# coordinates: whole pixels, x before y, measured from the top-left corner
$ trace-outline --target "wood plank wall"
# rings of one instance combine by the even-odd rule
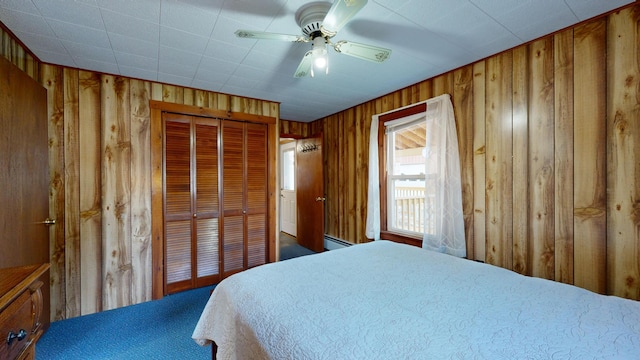
[[[65,196],[52,196],[57,219],[64,219],[64,230],[59,229],[51,240],[55,245],[52,255],[52,313],[55,320],[111,309],[150,300],[152,271],[151,260],[151,202],[150,117],[149,100],[154,100],[221,110],[278,117],[279,105],[275,103],[180,87],[48,65],[42,65],[42,84],[49,90],[51,149],[51,168],[53,181],[52,194],[64,192]]]
[[[604,17],[590,21],[405,88],[309,124],[284,123],[281,133],[295,131],[302,134],[324,133],[325,190],[327,199],[325,227],[326,233],[353,243],[369,242],[365,235],[369,127],[372,115],[448,93],[452,96],[457,123],[462,170],[463,204],[469,257],[507,268],[525,274],[573,284],[602,293],[640,300],[640,107],[640,5],[633,5]]]
[[[43,85],[48,90],[50,190],[50,215],[58,221],[50,230],[51,254],[51,321],[65,319],[151,300],[152,296],[151,227],[151,191],[150,116],[149,101],[153,100],[279,118],[279,104],[265,101],[115,76],[39,63],[11,34],[0,26],[0,53],[16,66]]]
[[[43,64],[41,68],[41,82],[49,91],[51,193],[52,212],[59,221],[52,238],[51,270],[52,278],[52,320],[58,320],[152,300],[151,221],[151,145],[149,100],[153,100],[256,115],[279,117],[279,104],[275,103],[115,76]]]

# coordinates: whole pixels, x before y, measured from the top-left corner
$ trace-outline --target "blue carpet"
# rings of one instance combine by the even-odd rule
[[[121,360],[132,359],[211,359],[211,348],[198,346],[191,338],[191,334],[208,299],[211,286],[167,296],[160,300],[143,303],[122,308],[60,321],[54,322],[38,342],[36,348],[36,360],[59,359],[117,359]]]
[[[295,244],[290,244],[292,245],[281,246],[280,251],[280,260],[285,260],[312,254],[315,254],[315,252],[302,246]]]

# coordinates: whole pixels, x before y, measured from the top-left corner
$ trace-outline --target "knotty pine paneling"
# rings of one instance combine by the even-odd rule
[[[49,138],[51,191],[49,195],[51,215],[59,221],[50,230],[51,254],[51,290],[52,320],[65,319],[151,300],[153,276],[152,265],[151,212],[152,174],[150,118],[149,100],[155,100],[218,110],[279,118],[279,104],[275,103],[204,91],[43,64],[38,70],[41,74],[39,81],[48,91]],[[275,208],[275,200],[270,199],[270,209]],[[270,170],[270,176],[275,178],[275,172]],[[274,153],[270,161],[277,161]]]
[[[554,140],[555,162],[554,166],[555,184],[554,198],[555,204],[555,217],[554,221],[555,231],[555,280],[566,283],[572,284],[574,280],[574,225],[573,210],[574,158],[573,154],[574,146],[573,128],[574,124],[574,101],[573,76],[574,72],[573,37],[573,28],[554,35]]]
[[[310,130],[310,123],[304,123],[300,122],[285,120],[280,120],[279,135],[280,133],[281,138],[305,138],[314,134]]]
[[[637,155],[640,144],[639,80],[640,76],[639,21],[640,5],[633,5],[608,15],[539,39],[461,68],[415,84],[311,123],[307,128],[313,133],[322,132],[324,145],[326,207],[325,233],[353,243],[370,241],[364,236],[368,172],[368,129],[373,115],[434,97],[443,93],[451,94],[457,122],[463,184],[463,205],[469,257],[527,274],[577,285],[595,291],[640,300],[640,162]]]
[[[79,103],[84,105],[80,107],[79,140],[78,148],[82,150],[79,155],[79,172],[83,175],[79,186],[80,210],[80,245],[81,261],[80,268],[82,273],[80,277],[81,301],[80,315],[84,315],[102,311],[102,287],[103,283],[102,268],[102,204],[101,127],[100,115],[101,107],[101,76],[97,73],[86,71],[80,71],[79,78]]]
[[[607,167],[606,154],[607,132],[606,97],[602,90],[606,85],[607,72],[605,60],[606,21],[604,19],[579,26],[574,29],[574,178],[573,186],[574,202],[574,283],[596,292],[606,292],[606,211],[606,173]]]
[[[47,102],[50,188],[49,195],[49,214],[51,218],[56,220],[55,226],[49,226],[50,256],[50,283],[51,321],[65,318],[66,310],[66,285],[65,276],[66,272],[65,263],[65,222],[64,149],[64,68],[44,64],[41,68],[41,83],[47,90]]]
[[[40,64],[30,52],[21,45],[21,43],[12,37],[11,33],[6,30],[2,24],[0,24],[0,55],[4,57],[15,65],[29,76],[35,80],[39,79]]]
[[[612,14],[607,20],[607,78],[606,85],[608,90],[606,110],[607,124],[607,190],[606,225],[607,229],[606,270],[607,293],[636,299],[640,298],[640,163],[638,156],[640,151],[640,4],[626,10]]]
[[[486,262],[511,269],[513,265],[513,166],[513,104],[512,99],[513,73],[513,52],[506,52],[486,60],[486,68],[487,76],[485,100],[486,104],[485,120],[486,124],[486,209],[487,215]],[[517,204],[518,207],[526,204]]]
[[[512,145],[513,153],[512,157],[513,189],[513,246],[513,269],[520,273],[531,275],[531,269],[527,267],[530,263],[528,259],[530,252],[528,245],[529,233],[529,207],[521,205],[529,203],[529,185],[528,181],[529,167],[528,155],[529,147],[529,122],[528,99],[530,47],[523,46],[513,50],[513,81],[512,92],[513,116],[512,120],[513,126]]]

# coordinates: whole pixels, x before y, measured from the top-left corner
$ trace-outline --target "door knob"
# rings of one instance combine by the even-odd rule
[[[42,223],[48,226],[55,225],[56,221],[57,220],[53,219],[48,218],[46,219],[42,222]]]
[[[317,197],[316,200],[316,202],[323,201],[327,200],[326,199],[325,197]]]

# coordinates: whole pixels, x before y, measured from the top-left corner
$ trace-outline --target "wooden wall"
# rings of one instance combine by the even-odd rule
[[[353,243],[366,242],[365,232],[369,130],[372,115],[448,93],[452,96],[457,123],[462,168],[463,204],[469,257],[514,270],[521,273],[577,285],[598,292],[640,300],[640,156],[640,5],[634,5],[604,17],[582,24],[394,92],[304,126],[288,124],[281,132],[295,130],[302,134],[324,133],[326,212],[326,233]]]
[[[58,221],[50,230],[51,292],[51,319],[55,321],[152,300],[151,222],[151,167],[150,100],[203,107],[210,109],[279,117],[279,104],[235,96],[174,86],[39,63],[4,29],[0,28],[1,53],[31,77],[39,81],[48,91],[50,194],[50,216]]]
[[[228,111],[275,117],[279,117],[279,104],[234,96],[48,65],[42,65],[41,70],[41,82],[48,90],[50,146],[51,200],[52,211],[59,223],[51,237],[52,247],[51,261],[52,315],[54,320],[63,319],[152,300],[151,221],[151,167],[150,100]]]

